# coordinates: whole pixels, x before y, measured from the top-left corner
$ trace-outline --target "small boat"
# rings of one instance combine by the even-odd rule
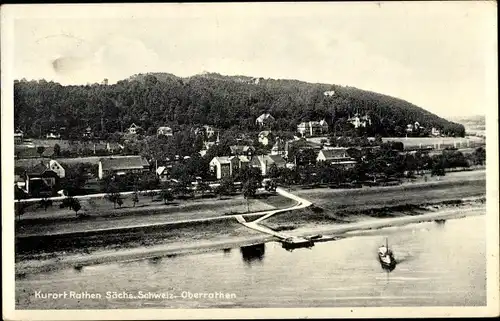
[[[385,269],[391,271],[396,267],[396,263],[397,263],[394,257],[392,250],[389,248],[388,244],[388,240],[386,237],[386,244],[379,247],[378,250],[378,255],[379,261],[383,269]]]

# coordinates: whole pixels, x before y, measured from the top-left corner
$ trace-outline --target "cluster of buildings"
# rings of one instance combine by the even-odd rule
[[[304,152],[306,150],[310,150],[314,152],[315,157],[314,162],[323,162],[330,165],[339,166],[343,168],[352,168],[357,162],[347,153],[347,148],[323,146],[308,141],[304,139],[298,139],[284,142],[281,140],[277,140],[270,153],[265,155],[258,155],[254,154],[254,149],[250,146],[231,146],[231,155],[226,156],[214,157],[210,162],[210,171],[214,173],[215,178],[222,179],[233,176],[239,169],[251,167],[260,169],[261,173],[264,177],[268,175],[271,168],[275,166],[278,168],[294,168],[297,164],[297,160],[288,156],[292,148],[298,153]],[[281,147],[276,146],[281,145]]]
[[[416,122],[408,124],[406,127],[406,132],[407,134],[418,133],[426,130],[426,129],[423,125],[422,127],[418,121],[416,121]],[[437,137],[442,135],[441,131],[438,128],[432,127],[430,133],[431,136]]]
[[[54,159],[43,159],[32,162],[27,160],[17,165],[22,165],[23,171],[16,170],[15,177],[15,185],[23,190],[27,193],[33,196],[51,196],[54,192],[54,188],[58,187],[61,179],[66,178],[66,168]],[[143,156],[133,156],[113,156],[100,158],[97,162],[98,167],[97,178],[102,179],[109,175],[124,175],[128,173],[134,173],[138,174],[145,173],[150,171],[150,164]],[[90,159],[85,161],[91,162]]]

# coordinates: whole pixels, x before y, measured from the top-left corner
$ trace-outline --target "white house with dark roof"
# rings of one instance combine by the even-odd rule
[[[323,162],[327,163],[331,165],[340,165],[346,167],[353,167],[357,162],[352,158],[351,158],[347,152],[347,148],[341,147],[334,147],[331,148],[320,150],[316,159],[317,162]]]
[[[99,160],[98,169],[98,175],[99,179],[103,179],[106,175],[124,175],[128,173],[141,173],[145,171],[149,170],[149,162],[145,159],[140,156],[115,156],[117,157],[102,158]]]
[[[226,156],[222,156],[220,157],[215,157],[209,162],[210,171],[214,172],[217,179],[222,179],[227,177],[231,177],[238,167],[239,169],[240,158],[233,156],[230,157]]]
[[[256,156],[253,156],[250,162],[250,166],[260,169],[263,176],[267,176],[269,172],[269,169],[274,165],[275,165],[279,168],[285,168],[286,166],[286,161],[279,155],[260,155]]]
[[[135,124],[136,123],[131,123],[133,124],[127,129],[127,133],[130,134],[137,134],[141,128],[141,127]]]

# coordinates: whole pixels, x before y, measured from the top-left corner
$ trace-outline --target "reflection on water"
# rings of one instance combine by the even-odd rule
[[[257,261],[262,261],[264,257],[265,253],[265,244],[264,243],[250,246],[240,247],[240,252],[242,256],[244,262],[250,265],[251,265],[252,262]]]
[[[416,224],[379,230],[367,236],[350,237],[331,242],[318,243],[313,248],[287,252],[276,242],[240,248],[240,251],[216,251],[193,255],[180,255],[176,257],[90,266],[77,270],[71,268],[36,274],[28,274],[16,280],[16,309],[55,309],[156,308],[182,308],[337,307],[361,306],[365,307],[390,306],[471,306],[486,305],[485,215],[447,221],[442,227],[434,222]],[[104,294],[109,291],[137,293],[138,291],[175,293],[177,297],[173,299],[90,299],[86,300],[54,299],[37,299],[34,295],[35,291],[49,292],[82,291]],[[377,250],[387,236],[390,241],[390,246],[398,263],[397,268],[389,273],[382,269],[377,258]],[[234,293],[236,297],[220,300],[205,298],[183,298],[180,294],[188,292],[213,292]]]

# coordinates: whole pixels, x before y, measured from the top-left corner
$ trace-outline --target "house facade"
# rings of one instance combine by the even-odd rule
[[[133,124],[127,129],[127,133],[130,134],[134,135],[140,133],[138,132],[142,129],[139,125],[138,127],[135,123],[131,123]]]
[[[115,156],[117,157],[102,158],[99,160],[98,169],[98,178],[101,179],[109,175],[124,175],[128,173],[140,173],[144,172],[149,171],[149,162],[140,156]]]
[[[283,139],[279,138],[277,138],[275,143],[271,149],[271,155],[278,155],[284,157],[286,157],[286,143]]]
[[[173,136],[173,132],[172,128],[166,126],[162,126],[157,129],[157,136]]]
[[[91,127],[87,127],[84,131],[82,135],[83,138],[89,139],[93,137],[93,133]]]
[[[17,144],[21,144],[23,141],[24,136],[24,132],[22,130],[18,129],[14,131],[14,143]]]
[[[258,140],[262,145],[266,146],[270,143],[271,139],[271,132],[266,130],[267,131],[261,131],[258,135]]]
[[[60,178],[56,172],[49,167],[47,163],[42,162],[27,170],[25,174],[26,180],[25,184],[26,190],[33,197],[45,197],[52,196],[59,183]]]
[[[300,123],[297,127],[297,132],[301,134],[303,138],[304,137],[309,137],[320,136],[324,135],[328,133],[328,125],[327,123],[324,119],[320,121],[314,121],[304,122]]]
[[[239,168],[240,159],[237,157],[233,157],[223,156],[221,157],[215,157],[209,162],[210,171],[212,171],[217,179],[223,179],[232,176],[235,171]]]
[[[356,128],[363,127],[367,127],[371,125],[371,119],[368,115],[360,116],[357,112],[354,117],[349,118],[348,121],[350,123]]]
[[[440,130],[434,127],[432,127],[431,131],[431,135],[434,136],[440,136],[441,134]]]
[[[50,132],[46,134],[46,138],[49,139],[60,139],[61,136],[57,131],[54,130],[50,131]]]
[[[259,155],[252,157],[252,158],[250,162],[250,166],[260,169],[263,176],[267,176],[269,173],[270,168],[274,165],[278,167],[279,168],[285,168],[286,166],[286,161],[281,156],[277,155]]]
[[[350,157],[347,151],[347,148],[339,147],[332,148],[320,150],[316,159],[317,162],[324,162],[331,165],[336,165],[341,166],[345,168],[351,168],[355,166],[356,162],[353,158]]]
[[[256,120],[256,125],[258,125],[260,127],[268,127],[272,126],[275,120],[275,118],[269,113],[262,113]]]

